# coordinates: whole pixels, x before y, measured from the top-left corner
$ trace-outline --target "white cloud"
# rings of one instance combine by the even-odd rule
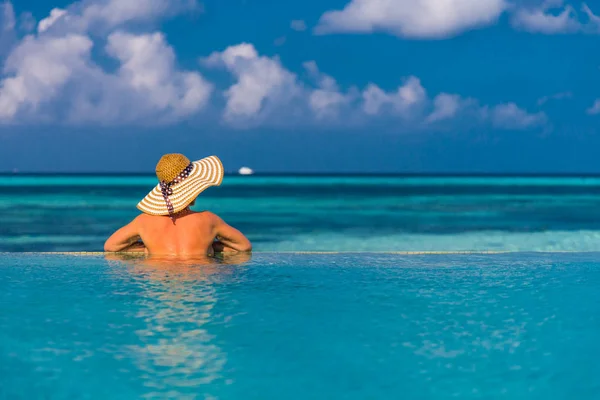
[[[14,9],[11,2],[5,1],[4,3],[0,3],[0,61],[3,60],[6,55],[10,50],[16,41],[16,35],[15,31],[16,19]]]
[[[553,100],[562,100],[572,98],[572,95],[573,96],[571,92],[562,92],[552,95],[548,96],[544,96],[540,98],[539,98],[537,102],[538,106],[541,106],[547,103],[548,101]]]
[[[174,116],[187,116],[205,107],[213,87],[197,72],[177,71],[175,64],[176,59],[173,51],[161,33],[138,35],[120,32],[109,35],[107,49],[108,54],[119,60],[121,65],[118,72],[119,79],[132,89],[138,92],[141,98],[145,98],[145,106],[154,111],[167,111]]]
[[[441,93],[435,97],[434,102],[434,109],[425,120],[430,123],[449,119],[455,117],[463,105],[463,99],[458,95],[453,94]]]
[[[51,10],[50,15],[46,18],[41,20],[38,25],[38,33],[41,33],[45,31],[53,25],[59,19],[67,14],[67,11],[63,9],[55,8]]]
[[[83,19],[87,25],[92,25],[95,23],[100,23],[105,24],[109,27],[116,27],[128,22],[138,21],[139,22],[150,21],[180,12],[197,6],[197,2],[190,0],[106,0],[104,1],[88,1],[82,14]]]
[[[431,130],[431,124],[444,122],[446,124],[462,119],[477,124],[491,124],[495,129],[510,130],[524,130],[547,125],[547,117],[544,112],[530,113],[513,103],[507,103],[494,106],[480,106],[477,100],[472,98],[464,98],[456,94],[440,93],[430,102],[425,91],[417,78],[411,77],[398,91],[395,96],[386,93],[375,85],[370,84],[363,93],[363,108],[365,113],[370,116],[382,116],[385,112],[382,106],[394,102],[396,113],[391,115],[400,117],[406,122],[411,122],[412,129],[427,127]]]
[[[337,118],[339,114],[340,107],[348,103],[351,99],[345,95],[336,90],[324,89],[317,89],[312,91],[309,97],[309,105],[317,117],[317,118],[322,119],[330,117]]]
[[[600,114],[600,99],[597,99],[594,103],[587,111],[587,113],[591,115],[595,115]]]
[[[163,13],[167,15],[182,7],[196,4],[188,0],[169,2],[165,0],[106,0],[76,2],[66,9],[53,9],[48,17],[40,21],[36,35],[28,35],[7,55],[0,87],[0,122],[46,122],[119,124],[126,123],[170,123],[198,112],[206,106],[213,87],[197,72],[177,69],[175,54],[162,33],[133,34],[113,29],[106,34],[106,46],[100,52],[118,62],[116,71],[109,72],[93,60],[94,36],[93,31],[96,27],[113,28],[131,21],[153,21]]]
[[[40,32],[51,31],[60,34],[67,32],[92,33],[104,34],[129,23],[149,23],[168,16],[174,15],[180,12],[197,8],[196,0],[84,0],[75,2],[65,9],[53,9],[49,17],[39,22],[38,28]]]
[[[28,36],[12,52],[5,63],[5,77],[0,84],[0,121],[11,122],[42,120],[57,122],[61,120],[73,123],[97,122],[105,124],[160,122],[169,122],[201,110],[206,104],[212,88],[197,72],[177,71],[175,64],[175,56],[161,34],[134,35],[123,33],[115,33],[109,36],[106,52],[120,62],[119,70],[113,74],[106,72],[91,60],[93,43],[90,37],[78,34],[70,34],[58,37],[50,36]]]
[[[515,28],[533,33],[552,34],[579,33],[600,34],[600,17],[596,16],[585,2],[581,5],[581,10],[587,18],[583,18],[572,5],[564,5],[564,0],[548,0],[536,7],[526,7],[516,8],[512,18],[512,24]]]
[[[369,84],[362,93],[363,103],[363,109],[366,114],[371,116],[376,115],[390,111],[394,114],[407,118],[416,115],[415,111],[425,104],[427,98],[427,94],[420,81],[417,77],[411,76],[394,92],[387,93],[378,86],[372,83]]]
[[[224,119],[232,121],[238,119],[252,119],[263,118],[273,109],[289,103],[302,93],[302,89],[297,79],[296,75],[284,68],[276,57],[260,56],[252,44],[243,43],[228,48],[221,52],[215,52],[201,62],[208,66],[221,66],[228,70],[235,78],[237,82],[225,91],[226,105],[224,113]]]
[[[306,24],[304,20],[293,20],[290,25],[293,30],[298,31],[305,31],[307,28]]]
[[[582,6],[582,9],[587,16],[591,23],[592,22],[598,24],[600,24],[600,17],[596,16],[592,11],[587,4],[584,3]]]
[[[489,112],[492,123],[496,128],[502,129],[521,130],[544,125],[547,123],[547,116],[542,112],[532,114],[520,108],[515,103],[506,103],[493,107]]]
[[[9,56],[5,65],[5,72],[10,76],[1,81],[0,92],[0,120],[11,120],[21,108],[35,113],[42,103],[56,97],[59,91],[78,70],[85,69],[93,43],[87,36],[72,34],[59,38],[51,38],[39,40],[31,36],[26,38]]]
[[[317,124],[325,121],[334,122],[343,126],[363,125],[375,120],[400,121],[406,129],[418,129],[442,121],[449,123],[465,117],[479,124],[490,124],[499,129],[519,130],[532,128],[546,124],[545,113],[532,114],[512,103],[508,103],[495,106],[480,106],[475,99],[465,98],[455,94],[441,93],[431,100],[418,77],[408,76],[396,90],[388,91],[371,82],[361,91],[353,87],[343,90],[334,78],[321,72],[314,61],[305,62],[303,66],[309,78],[305,83],[284,67],[277,58],[260,55],[252,44],[243,43],[212,54],[200,61],[206,66],[223,68],[231,73],[235,81],[223,94],[226,101],[223,119],[228,123],[242,127],[255,126],[251,123],[272,125],[282,123],[292,127],[301,124]]]
[[[125,31],[129,22],[142,22],[134,26],[138,32],[159,18],[196,3],[190,0],[96,0],[84,0],[63,9],[53,9],[48,17],[40,21],[36,32],[25,37],[13,47],[9,47],[0,84],[0,123],[131,124],[158,124],[175,122],[196,115],[207,107],[214,87],[197,72],[178,69],[175,53],[161,32],[133,33]],[[431,100],[418,77],[408,76],[396,90],[383,89],[372,82],[361,91],[353,86],[343,89],[334,78],[320,71],[314,60],[304,63],[306,74],[302,79],[282,65],[278,57],[261,55],[252,44],[242,43],[211,54],[201,62],[208,67],[221,68],[230,73],[234,81],[223,93],[223,120],[233,126],[248,127],[260,124],[292,126],[331,123],[347,126],[366,123],[373,120],[398,121],[408,128],[431,126],[435,122],[448,122],[474,110],[481,121],[490,122],[502,129],[524,129],[545,123],[545,114],[530,114],[511,103],[490,108],[478,106],[476,100],[463,98],[454,94],[441,93]],[[5,6],[4,25],[14,30],[14,12],[8,14]],[[419,7],[431,0],[420,0]]]
[[[576,10],[570,5],[563,5],[563,0],[546,0],[540,5],[525,5],[520,1],[498,0],[352,0],[341,10],[328,11],[323,14],[315,30],[316,34],[345,33],[366,33],[383,32],[401,37],[423,39],[447,38],[455,36],[465,31],[495,24],[504,12],[512,14],[511,21],[514,28],[534,33],[550,34],[583,32],[590,33],[600,33],[600,18],[593,13],[587,4],[583,3],[581,9],[587,17],[587,22],[582,21]]]
[[[229,47],[222,52],[214,52],[209,56],[201,60],[201,62],[208,66],[215,67],[220,66],[233,67],[237,59],[251,60],[259,58],[258,53],[253,44],[247,43],[240,43],[242,44],[231,46]]]
[[[363,126],[378,119],[390,123],[399,122],[397,129],[404,130],[434,129],[432,124],[443,122],[447,125],[461,120],[467,120],[480,125],[489,124],[498,129],[515,130],[524,130],[546,125],[548,119],[544,113],[530,113],[513,103],[507,103],[494,106],[480,106],[475,99],[462,97],[455,94],[441,93],[431,100],[418,77],[408,76],[396,90],[388,91],[371,82],[361,91],[353,87],[343,90],[334,78],[320,71],[315,61],[308,61],[302,64],[309,79],[303,82],[295,75],[282,66],[278,58],[260,55],[252,44],[243,43],[228,48],[221,52],[215,52],[200,61],[206,66],[223,68],[231,73],[236,82],[223,92],[226,101],[223,119],[232,126],[247,127],[257,124],[294,126],[332,122],[345,127]]]
[[[587,4],[584,3],[582,6],[583,13],[587,15],[588,21],[585,25],[584,23],[584,28],[590,33],[600,33],[600,17],[594,14]]]
[[[11,2],[5,1],[2,5],[2,30],[6,31],[10,31],[14,30],[16,23],[16,19],[15,15],[14,8]]]
[[[320,72],[318,67],[315,61],[311,60],[312,61],[307,61],[303,63],[303,66],[310,76],[314,78],[319,78]]]
[[[326,119],[330,118],[337,119],[342,108],[348,106],[354,100],[355,96],[352,89],[349,93],[342,93],[335,79],[319,71],[318,67],[315,61],[309,61],[302,64],[312,78],[317,81],[317,88],[309,92],[308,99],[309,107],[318,119]]]
[[[579,31],[582,27],[579,21],[576,13],[572,6],[568,5],[563,7],[561,11],[553,13],[551,11],[562,5],[562,0],[558,2],[547,2],[537,8],[522,8],[517,10],[514,14],[512,20],[513,27],[534,33],[552,34],[563,33],[571,33]]]
[[[427,97],[426,92],[417,77],[409,77],[394,95],[387,93],[375,85],[371,84],[363,91],[363,102],[362,106],[366,115],[373,117],[381,117],[386,113],[385,106],[390,104],[394,105],[392,116],[399,117],[414,129],[427,127],[431,130],[431,125],[437,123],[456,123],[459,119],[471,121],[476,124],[491,124],[495,129],[510,130],[524,130],[547,125],[547,117],[544,112],[530,113],[513,103],[507,103],[494,106],[481,106],[475,98],[464,98],[456,94],[440,93],[432,101]]]
[[[480,124],[484,124],[489,123],[497,129],[512,130],[524,130],[547,125],[547,117],[544,112],[530,113],[513,103],[506,103],[494,106],[481,106],[477,100],[472,98],[464,98],[456,94],[441,93],[434,98],[433,103],[433,109],[430,114],[426,117],[425,122],[429,124],[449,121],[458,118]]]
[[[321,16],[316,32],[322,34],[340,32],[360,32],[367,33],[380,31],[385,32],[398,36],[416,38],[438,38],[454,36],[465,30],[472,29],[494,23],[507,8],[509,4],[504,0],[353,0],[340,11],[329,11]]]

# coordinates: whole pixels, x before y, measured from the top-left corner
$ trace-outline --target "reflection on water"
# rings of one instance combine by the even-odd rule
[[[202,386],[223,378],[221,373],[227,360],[227,354],[218,344],[216,336],[207,330],[207,325],[228,317],[215,314],[214,309],[219,300],[219,291],[215,283],[233,278],[235,274],[229,265],[242,264],[250,260],[250,254],[238,254],[221,257],[185,258],[107,254],[106,259],[111,263],[122,264],[142,290],[137,305],[135,318],[143,320],[145,326],[135,332],[140,341],[128,347],[141,374],[141,378],[148,390],[144,397],[196,398],[189,395],[189,388]]]

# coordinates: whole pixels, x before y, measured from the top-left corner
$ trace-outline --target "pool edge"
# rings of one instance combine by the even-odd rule
[[[260,254],[295,254],[318,255],[332,255],[355,254],[371,254],[375,255],[379,254],[396,255],[459,255],[514,254],[582,254],[589,253],[587,254],[599,253],[600,251],[563,251],[559,250],[545,251],[493,251],[479,250],[477,251],[329,251],[264,251],[252,252],[253,255]],[[124,253],[98,252],[88,252],[85,251],[81,252],[0,252],[0,255],[68,255],[91,256],[97,256],[111,254],[133,254],[125,252]]]

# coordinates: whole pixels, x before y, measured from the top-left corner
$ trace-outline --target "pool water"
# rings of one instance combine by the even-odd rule
[[[600,253],[532,253],[477,255],[312,254],[255,254],[249,259],[216,260],[212,263],[183,263],[84,255],[0,254],[0,399],[132,399],[136,398],[259,399],[546,399],[600,399]]]

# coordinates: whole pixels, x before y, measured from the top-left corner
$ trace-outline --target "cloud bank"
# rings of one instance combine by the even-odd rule
[[[548,117],[542,112],[530,113],[513,103],[500,104],[494,106],[480,105],[476,99],[464,98],[458,95],[442,93],[431,99],[418,77],[412,76],[406,77],[401,85],[393,90],[387,91],[372,82],[362,89],[352,87],[345,91],[341,89],[334,78],[320,71],[315,61],[305,62],[303,66],[310,79],[306,82],[299,79],[297,75],[284,67],[278,58],[260,55],[252,44],[243,43],[212,54],[200,60],[202,64],[214,68],[221,68],[231,73],[236,82],[222,92],[226,102],[223,118],[227,122],[237,126],[246,126],[253,123],[268,123],[278,118],[296,124],[322,122],[334,123],[344,126],[350,124],[363,125],[377,119],[401,122],[406,129],[431,129],[440,123],[448,123],[459,117],[467,115],[475,122],[492,126],[499,129],[521,130],[545,125]]]
[[[563,0],[548,0],[527,5],[523,1],[515,2],[507,0],[351,0],[343,9],[326,11],[321,17],[315,30],[316,34],[346,33],[366,33],[383,32],[400,37],[416,39],[441,39],[454,37],[466,31],[496,24],[501,16],[506,13],[511,14],[511,24],[517,29],[535,33],[550,34],[584,32],[589,33],[600,33],[600,18],[593,13],[587,4],[582,3],[581,12],[577,12],[571,5],[563,5]]]
[[[153,1],[111,0],[107,1],[74,3],[67,10],[53,9],[48,17],[38,23],[37,32],[26,36],[11,50],[4,63],[3,78],[0,82],[0,122],[28,121],[49,122],[117,124],[142,123],[149,118],[155,123],[169,123],[200,111],[208,102],[213,87],[199,72],[178,70],[174,51],[160,32],[130,34],[124,30],[131,21],[151,23],[170,8],[166,0]],[[98,42],[96,33],[110,31],[100,51],[109,61],[118,63],[116,71],[107,71],[91,55]]]
[[[200,58],[198,70],[179,68],[176,55],[164,34],[156,29],[161,20],[198,7],[195,2],[188,0],[83,0],[63,9],[55,8],[23,37],[15,37],[16,21],[11,4],[5,2],[2,23],[2,37],[11,42],[0,80],[0,124],[142,125],[171,124],[199,117],[216,119],[213,112],[209,117],[203,112],[210,106],[221,123],[239,129],[261,126],[295,127],[308,125],[348,127],[365,126],[383,120],[399,130],[433,130],[466,120],[499,129],[522,130],[542,126],[549,123],[544,113],[531,113],[513,103],[482,105],[475,99],[451,93],[438,93],[430,96],[418,76],[405,76],[397,88],[383,88],[373,81],[362,87],[341,87],[333,77],[321,71],[314,60],[303,62],[301,72],[294,72],[283,65],[279,57],[260,54],[252,43],[239,43]],[[355,0],[343,11],[326,18],[330,22],[350,18],[368,17],[368,23],[361,25],[366,30],[384,28],[401,34],[434,37],[458,33],[462,30],[491,23],[507,8],[505,0],[422,0],[407,2],[401,12],[391,8],[392,0]],[[208,81],[202,73],[203,69],[225,71],[233,81],[227,88]],[[304,25],[296,21],[293,28],[301,30]]]
[[[320,19],[316,32],[320,34],[339,32],[356,32],[369,33],[379,31],[388,33],[398,36],[416,38],[438,38],[454,36],[466,30],[476,28],[494,23],[509,5],[505,0],[352,0],[343,10],[327,11]]]
[[[512,25],[517,29],[533,33],[546,34],[558,34],[581,33],[596,34],[600,33],[600,17],[595,15],[586,3],[582,3],[579,13],[574,7],[568,4],[566,6],[562,0],[547,0],[537,7],[521,8],[516,10],[512,17]]]

